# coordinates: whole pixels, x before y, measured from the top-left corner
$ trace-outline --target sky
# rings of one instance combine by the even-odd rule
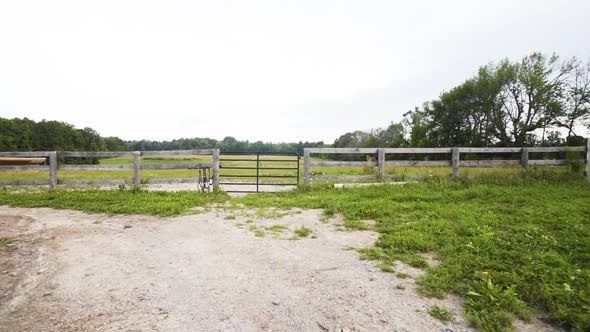
[[[517,60],[535,51],[569,57],[590,58],[590,1],[499,0],[491,1],[325,1],[321,0],[273,1],[122,1],[56,1],[0,0],[0,117],[63,121],[80,128],[91,127],[104,136],[117,136],[126,140],[166,140],[195,137],[223,138],[229,136],[242,140],[274,142],[321,141],[331,143],[345,132],[382,127],[401,120],[403,113],[435,98],[475,74],[480,66],[506,58]]]

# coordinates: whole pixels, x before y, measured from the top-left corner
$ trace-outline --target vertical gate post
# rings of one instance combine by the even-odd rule
[[[261,153],[257,152],[256,157],[256,191],[258,194],[259,190],[259,183],[260,171],[259,173],[260,167],[260,154]]]
[[[460,153],[459,148],[454,147],[453,149],[452,147],[452,175],[453,177],[457,177],[459,173],[460,161]]]
[[[141,153],[140,151],[136,151],[133,153],[134,157],[134,163],[133,167],[134,171],[133,184],[135,187],[139,187],[141,184],[141,164],[142,158]]]
[[[58,169],[57,160],[57,152],[55,151],[51,151],[53,152],[49,152],[49,186],[50,190],[55,190],[57,187],[57,173]]]
[[[383,148],[379,148],[378,151],[378,177],[381,181],[382,180],[385,178],[385,151]]]
[[[213,165],[213,190],[215,191],[219,190],[220,186],[219,184],[220,172],[220,162],[219,158],[220,154],[220,150],[218,149],[214,149],[213,151],[212,149]]]
[[[304,182],[307,186],[310,182],[310,152],[309,152],[306,147],[304,150]]]
[[[590,182],[590,137],[588,137],[587,140],[586,150],[585,159],[586,166],[585,171],[586,180]]]
[[[521,155],[521,167],[523,172],[525,173],[529,170],[528,169],[529,153],[528,148],[522,148]]]

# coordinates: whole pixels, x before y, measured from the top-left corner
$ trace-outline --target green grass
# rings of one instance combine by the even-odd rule
[[[529,176],[483,177],[472,179],[443,180],[437,177],[405,186],[382,186],[342,189],[335,189],[328,185],[319,185],[282,193],[251,195],[233,200],[252,208],[272,207],[283,208],[320,208],[344,215],[345,220],[376,220],[375,230],[381,234],[375,248],[359,249],[363,258],[380,260],[389,263],[400,260],[414,266],[426,269],[426,275],[419,280],[420,291],[426,296],[443,297],[450,292],[469,298],[466,308],[468,320],[480,329],[510,330],[513,317],[527,318],[526,311],[518,303],[523,303],[546,320],[564,328],[582,331],[590,329],[590,203],[590,185],[578,177],[550,173],[534,174]],[[481,276],[485,271],[494,282],[490,292],[495,301],[484,301]],[[441,263],[436,267],[429,267],[420,253],[435,252]],[[480,299],[475,294],[482,294]]]
[[[265,237],[266,235],[266,233],[264,231],[260,230],[255,230],[254,233],[255,237]]]
[[[297,236],[302,237],[307,237],[312,234],[312,230],[304,226],[301,226],[294,231]]]
[[[276,233],[280,233],[289,228],[286,227],[288,226],[277,224],[264,228],[267,230]]]
[[[453,316],[451,312],[449,312],[446,308],[442,307],[435,306],[428,309],[428,313],[433,317],[443,322],[449,322],[453,320]]]
[[[188,213],[199,213],[192,208],[199,206],[204,206],[211,203],[222,203],[230,198],[223,192],[213,193],[192,191],[170,192],[153,192],[131,189],[133,190],[107,190],[71,191],[62,190],[33,193],[12,193],[5,191],[0,191],[0,205],[5,205],[23,207],[47,207],[59,209],[72,209],[95,213],[118,214],[147,214],[165,217]]]
[[[377,265],[377,266],[381,271],[389,273],[395,273],[395,271],[394,267],[390,264],[383,262],[382,262]]]
[[[9,244],[17,241],[17,239],[13,238],[3,237],[1,238],[0,239],[0,247],[1,247],[5,246]]]

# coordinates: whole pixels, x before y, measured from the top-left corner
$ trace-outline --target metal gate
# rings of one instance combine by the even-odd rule
[[[220,155],[220,185],[231,186],[239,186],[244,189],[223,188],[226,192],[243,193],[253,193],[261,191],[261,187],[268,186],[297,186],[299,183],[300,156],[296,153],[274,153],[266,152],[262,153],[238,152],[222,152]]]

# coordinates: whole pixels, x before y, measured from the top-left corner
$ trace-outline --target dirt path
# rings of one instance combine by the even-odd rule
[[[0,248],[0,331],[34,330],[162,330],[309,331],[460,331],[468,329],[460,314],[462,310],[457,300],[424,299],[417,295],[413,278],[399,279],[394,274],[381,272],[370,262],[360,260],[356,252],[344,248],[368,246],[377,238],[375,233],[339,231],[338,224],[320,222],[320,211],[294,211],[278,219],[274,216],[233,215],[220,211],[167,219],[144,216],[121,216],[89,215],[82,212],[0,207],[0,237],[19,237],[18,241]],[[430,317],[426,310],[433,305],[443,306],[455,313],[456,323],[444,324]],[[293,230],[303,224],[314,232],[310,237],[296,240],[285,240],[293,236]],[[251,228],[263,229],[278,224],[287,225],[288,229],[279,232],[265,231],[266,237],[256,237]],[[418,271],[399,266],[398,269],[417,276]]]

